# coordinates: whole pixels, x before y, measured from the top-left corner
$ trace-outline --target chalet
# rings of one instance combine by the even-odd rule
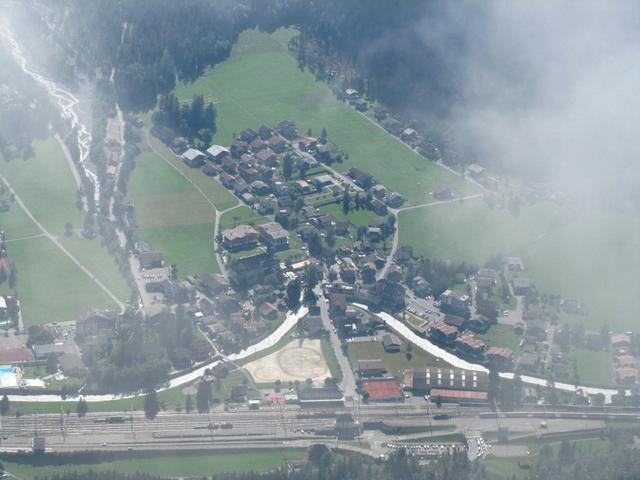
[[[358,186],[366,190],[373,186],[376,182],[373,176],[357,168],[352,167],[347,174],[354,182]]]
[[[272,198],[261,199],[258,206],[257,211],[261,215],[267,215],[275,213],[276,203]]]
[[[249,145],[250,144],[245,141],[240,140],[236,140],[231,146],[230,150],[233,157],[236,158],[240,158],[241,156],[249,151]]]
[[[349,88],[345,90],[345,94],[348,99],[355,99],[359,97],[359,93],[356,89],[350,88]]]
[[[224,157],[221,162],[221,166],[224,171],[232,175],[236,173],[237,171],[236,163],[232,159],[228,157]]]
[[[392,192],[385,197],[385,201],[388,206],[393,208],[397,208],[401,206],[405,202],[405,198],[400,194],[396,192]]]
[[[238,170],[243,179],[248,183],[251,183],[255,181],[260,179],[260,174],[257,169],[252,166],[248,165],[241,165]]]
[[[249,143],[250,148],[253,153],[257,153],[268,147],[268,143],[260,138],[255,139]]]
[[[388,190],[384,186],[380,184],[377,184],[372,186],[370,190],[375,197],[379,199],[382,199],[388,194]]]
[[[253,207],[255,200],[255,196],[249,192],[245,192],[240,195],[240,197],[248,206]]]
[[[387,374],[387,369],[382,360],[378,359],[364,359],[358,361],[358,365],[357,369],[358,375],[362,378],[381,377]]]
[[[526,336],[535,338],[538,341],[542,341],[546,340],[547,336],[546,325],[543,321],[531,320],[526,322]]]
[[[59,366],[63,373],[68,377],[84,377],[88,372],[88,368],[84,364],[84,363],[79,355],[74,353],[63,353],[58,359]]]
[[[297,129],[295,123],[289,120],[281,121],[277,126],[276,130],[284,137],[289,140],[295,139],[298,135]]]
[[[377,227],[368,227],[366,233],[368,239],[373,242],[377,242],[383,239],[383,236],[381,228]]]
[[[248,143],[256,139],[258,136],[257,132],[253,129],[249,128],[244,130],[240,133],[240,139],[243,141]]]
[[[318,211],[316,207],[310,206],[306,206],[301,209],[302,216],[303,215],[306,219],[310,219],[318,215]]]
[[[118,323],[118,315],[114,311],[104,310],[89,309],[78,316],[76,320],[76,333],[79,338],[91,336],[109,336],[109,337],[115,333]]]
[[[252,182],[250,186],[252,192],[256,195],[267,195],[270,191],[270,187],[264,182],[260,180],[255,180],[257,181]]]
[[[415,129],[411,128],[407,128],[402,132],[401,137],[405,142],[411,142],[416,141],[418,137],[418,133]]]
[[[353,107],[357,110],[361,112],[365,112],[368,108],[368,104],[366,100],[358,98],[358,99],[353,100],[350,102]]]
[[[492,346],[487,350],[485,358],[489,364],[496,368],[511,368],[513,361],[513,352],[511,349],[504,347],[498,347]]]
[[[243,249],[254,248],[257,244],[258,234],[254,228],[248,225],[239,225],[233,228],[224,230],[222,233],[223,239],[223,244],[227,249],[231,251]]]
[[[362,282],[366,284],[370,284],[375,283],[376,279],[376,273],[377,271],[374,262],[369,261],[364,263],[361,267],[360,271],[362,280]]]
[[[491,325],[491,321],[485,316],[481,314],[476,314],[470,318],[465,324],[466,328],[474,332],[479,333],[483,333],[487,331]]]
[[[583,306],[578,300],[574,299],[563,299],[561,303],[561,307],[566,313],[577,314],[581,313],[583,310]]]
[[[485,169],[479,165],[475,164],[470,164],[467,168],[467,173],[473,178],[477,180],[481,178],[485,175]]]
[[[404,128],[402,122],[394,118],[386,118],[381,124],[385,130],[396,136],[400,135]]]
[[[438,147],[437,147],[426,139],[425,139],[420,142],[418,149],[419,153],[425,157],[431,159],[436,160],[440,158],[440,153]]]
[[[402,268],[395,264],[391,264],[388,268],[385,277],[387,279],[394,282],[401,282],[402,280]]]
[[[206,163],[202,168],[202,172],[206,175],[212,177],[216,176],[219,172],[219,168],[215,165],[210,163]]]
[[[617,348],[626,348],[630,347],[631,343],[631,338],[629,334],[611,334],[611,343],[612,347]]]
[[[317,161],[313,157],[305,156],[306,157],[301,157],[297,158],[295,162],[298,167],[303,166],[303,168],[307,169],[308,170],[316,167],[319,165]]]
[[[270,320],[272,320],[276,318],[278,314],[277,308],[272,304],[268,302],[263,302],[260,306],[258,310],[261,317]]]
[[[300,180],[293,182],[293,184],[300,193],[304,195],[312,192],[312,188],[310,184],[305,180]]]
[[[150,269],[159,268],[163,267],[164,262],[162,253],[154,251],[143,251],[139,255],[140,268],[144,270]]]
[[[524,269],[523,260],[519,257],[508,257],[507,260],[507,265],[509,270],[512,271],[520,271]]]
[[[372,211],[378,215],[383,216],[387,215],[388,211],[387,205],[384,202],[377,198],[373,198],[369,203],[369,206]]]
[[[289,234],[278,222],[269,222],[258,227],[262,241],[270,248],[277,250],[285,250],[289,248]]]
[[[617,383],[621,385],[625,385],[636,384],[638,377],[638,371],[636,368],[628,367],[621,367],[615,369]]]
[[[330,175],[326,174],[322,174],[324,175],[319,175],[315,177],[311,180],[314,184],[318,190],[320,190],[325,187],[332,185],[334,182],[333,178]]]
[[[117,165],[111,164],[110,163],[107,167],[106,171],[107,175],[109,178],[113,178],[116,176],[118,168],[117,169]]]
[[[431,286],[428,281],[426,281],[422,276],[418,276],[413,278],[411,283],[412,289],[415,295],[419,297],[424,297],[428,296],[431,292]]]
[[[470,302],[470,297],[467,295],[454,290],[445,290],[440,296],[440,300],[441,306],[448,306],[454,309],[466,309]]]
[[[201,277],[200,282],[200,289],[208,296],[212,298],[219,294],[228,290],[229,284],[223,276],[207,273]]]
[[[281,153],[285,151],[287,147],[288,143],[284,138],[279,135],[273,135],[267,140],[268,145],[273,151],[277,153]]]
[[[184,152],[181,156],[185,164],[193,168],[200,168],[205,162],[206,156],[202,152],[194,148],[190,148]]]
[[[532,281],[526,277],[514,277],[512,281],[513,290],[515,295],[526,295],[529,291],[533,285]]]
[[[337,318],[344,317],[346,313],[347,307],[347,303],[346,296],[342,294],[336,293],[331,293],[329,296],[330,308],[329,312],[331,316]]]
[[[466,321],[463,317],[458,316],[449,314],[448,314],[444,316],[444,322],[447,324],[457,328],[457,329],[461,330],[465,327]]]
[[[303,138],[299,141],[298,146],[302,151],[309,152],[313,152],[315,149],[318,143],[318,139],[317,138],[308,136]]]
[[[401,343],[399,339],[396,335],[389,333],[382,335],[382,341],[385,352],[390,353],[395,353],[400,352],[401,347]]]
[[[518,366],[521,372],[533,373],[537,372],[538,368],[539,361],[538,356],[536,353],[529,351],[525,351],[520,354],[518,361]]]
[[[451,345],[455,340],[460,331],[457,328],[440,321],[438,321],[433,324],[429,330],[429,335],[434,341],[448,345]]]
[[[340,276],[343,281],[349,283],[354,283],[357,278],[357,274],[358,270],[352,259],[348,257],[341,259],[340,268]]]
[[[218,145],[213,145],[206,150],[207,155],[212,161],[220,163],[222,159],[231,155],[231,153],[229,149],[225,147]]]
[[[267,252],[263,252],[241,258],[232,260],[229,265],[229,278],[232,285],[236,288],[243,289],[251,287],[261,282],[266,275],[273,273],[274,269],[274,257]]]
[[[453,198],[453,194],[451,189],[449,187],[443,186],[437,186],[432,193],[433,197],[438,200],[444,201],[449,200]]]
[[[465,335],[458,338],[455,342],[456,349],[463,355],[478,359],[482,358],[487,348],[486,343],[481,340],[476,338],[469,335]]]
[[[345,237],[349,235],[349,232],[350,222],[346,221],[336,221],[335,224],[335,231],[336,235]]]
[[[323,229],[330,228],[333,224],[333,220],[334,222],[333,216],[330,214],[325,214],[320,216],[313,219],[313,223],[319,228]]]
[[[274,134],[274,130],[266,124],[262,124],[259,128],[258,130],[258,134],[263,140],[267,140],[273,136]]]
[[[397,263],[404,264],[411,261],[413,257],[413,252],[411,246],[404,245],[399,247],[396,252],[395,256],[395,260]]]

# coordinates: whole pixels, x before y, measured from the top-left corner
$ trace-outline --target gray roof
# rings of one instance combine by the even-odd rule
[[[182,155],[183,158],[187,160],[191,161],[199,157],[205,155],[200,151],[199,150],[192,148],[187,149]]]
[[[233,228],[229,229],[223,231],[223,235],[225,239],[230,241],[243,238],[249,235],[258,235],[255,229],[249,225],[244,225],[239,225]]]
[[[207,148],[206,152],[213,157],[217,157],[219,155],[223,153],[229,153],[229,149],[225,147],[218,145],[213,145],[208,149]]]
[[[288,231],[283,228],[279,223],[275,222],[270,222],[264,224],[259,227],[265,235],[273,239],[282,238],[288,238],[289,234]]]

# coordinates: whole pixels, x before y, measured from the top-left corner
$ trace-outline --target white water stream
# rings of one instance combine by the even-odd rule
[[[97,206],[100,194],[100,187],[97,175],[88,168],[86,163],[90,150],[92,139],[89,129],[79,120],[77,110],[79,102],[78,98],[67,89],[51,80],[44,77],[35,71],[29,64],[14,36],[8,25],[4,24],[0,24],[0,36],[6,43],[14,59],[23,71],[46,89],[60,109],[63,118],[70,121],[71,127],[77,129],[77,141],[79,153],[79,163],[84,172],[94,185],[94,201]]]

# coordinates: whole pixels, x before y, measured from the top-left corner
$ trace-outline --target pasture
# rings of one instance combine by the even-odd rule
[[[219,271],[213,250],[213,239],[215,212],[214,208],[203,194],[196,190],[193,184],[162,158],[152,153],[146,153],[139,156],[136,161],[136,166],[128,186],[127,199],[133,203],[135,208],[136,232],[137,237],[150,243],[153,248],[163,253],[166,264],[176,264],[180,275],[201,275],[205,273]],[[210,183],[216,183],[196,170],[195,172]],[[213,188],[209,194],[214,197]]]
[[[32,457],[18,463],[14,458],[0,458],[7,471],[24,479],[31,479],[59,475],[64,473],[99,472],[113,471],[124,474],[144,473],[157,476],[182,478],[187,477],[208,477],[213,474],[227,472],[245,472],[249,471],[262,472],[285,466],[288,460],[298,460],[306,458],[306,449],[274,449],[272,450],[208,452],[191,451],[154,453],[150,452],[105,453],[97,456],[90,461],[69,460],[69,463],[60,464],[59,459],[48,461],[47,457],[40,457],[36,462]]]
[[[176,89],[176,95],[183,101],[190,100],[194,94],[203,94],[206,100],[214,102],[218,111],[216,143],[228,145],[232,143],[234,135],[249,127],[255,128],[264,123],[274,125],[285,119],[293,120],[302,134],[309,129],[317,136],[326,127],[330,139],[350,156],[344,163],[333,165],[337,170],[345,171],[352,167],[358,167],[371,173],[382,183],[406,196],[410,203],[419,204],[433,200],[430,193],[437,185],[447,185],[464,194],[478,192],[477,187],[418,155],[397,139],[387,133],[364,115],[336,99],[328,87],[309,72],[300,70],[295,59],[287,50],[287,42],[295,32],[291,30],[281,30],[271,35],[253,30],[242,33],[228,60],[210,69],[193,83],[181,83]]]
[[[115,308],[113,301],[88,278],[58,247],[45,237],[18,204],[14,203],[9,211],[0,215],[0,228],[6,232],[8,255],[17,268],[17,291],[21,300],[23,318],[26,325],[72,320],[81,310],[92,307],[101,308]],[[77,206],[77,189],[62,150],[53,138],[34,143],[35,156],[26,160],[0,161],[0,170],[35,218],[62,243],[67,250],[124,302],[129,298],[129,289],[115,264],[98,240],[86,240],[79,237],[78,230],[83,226],[83,215]],[[65,225],[68,221],[74,229],[71,237],[64,237]]]
[[[636,272],[640,270],[640,252],[632,246],[640,243],[640,217],[607,211],[566,209],[546,202],[521,208],[519,216],[515,217],[504,209],[491,209],[481,198],[463,202],[439,205],[401,212],[399,216],[400,244],[412,245],[415,253],[430,258],[447,258],[481,265],[493,254],[520,255],[526,268],[522,274],[533,278],[540,293],[560,294],[564,298],[574,298],[586,304],[588,312],[585,316],[571,315],[562,316],[568,321],[584,323],[586,329],[599,330],[603,324],[620,331],[637,329],[635,318],[640,309],[640,298],[636,293],[640,288]]]

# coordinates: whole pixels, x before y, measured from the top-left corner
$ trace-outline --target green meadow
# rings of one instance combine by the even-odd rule
[[[22,314],[26,325],[71,320],[81,311],[90,307],[103,308],[116,308],[114,302],[101,289],[52,242],[44,236],[18,204],[14,202],[9,212],[0,213],[0,228],[6,233],[8,255],[17,268],[17,284],[16,289],[21,300]],[[26,160],[0,161],[0,173],[4,176],[33,215],[68,251],[122,301],[129,299],[129,289],[115,264],[98,240],[87,240],[80,237],[78,231],[83,225],[83,215],[76,205],[77,189],[67,162],[59,145],[53,138],[34,143],[34,156]],[[64,235],[66,223],[70,223],[74,230],[70,238]],[[8,286],[4,284],[1,291],[8,291]]]
[[[388,187],[405,195],[411,203],[418,204],[433,200],[430,193],[437,185],[447,185],[463,193],[475,193],[477,187],[418,155],[363,115],[337,99],[325,84],[316,80],[313,74],[299,69],[296,61],[287,48],[287,42],[296,31],[280,30],[271,35],[253,30],[242,33],[228,60],[210,69],[193,83],[183,83],[176,88],[176,94],[182,100],[190,100],[194,94],[203,94],[207,100],[214,102],[218,111],[216,143],[230,145],[234,135],[249,127],[257,127],[263,123],[274,125],[286,118],[295,121],[301,134],[309,129],[317,136],[325,127],[331,140],[350,156],[344,163],[334,165],[338,170],[345,171],[352,167],[359,167],[369,172]]]

